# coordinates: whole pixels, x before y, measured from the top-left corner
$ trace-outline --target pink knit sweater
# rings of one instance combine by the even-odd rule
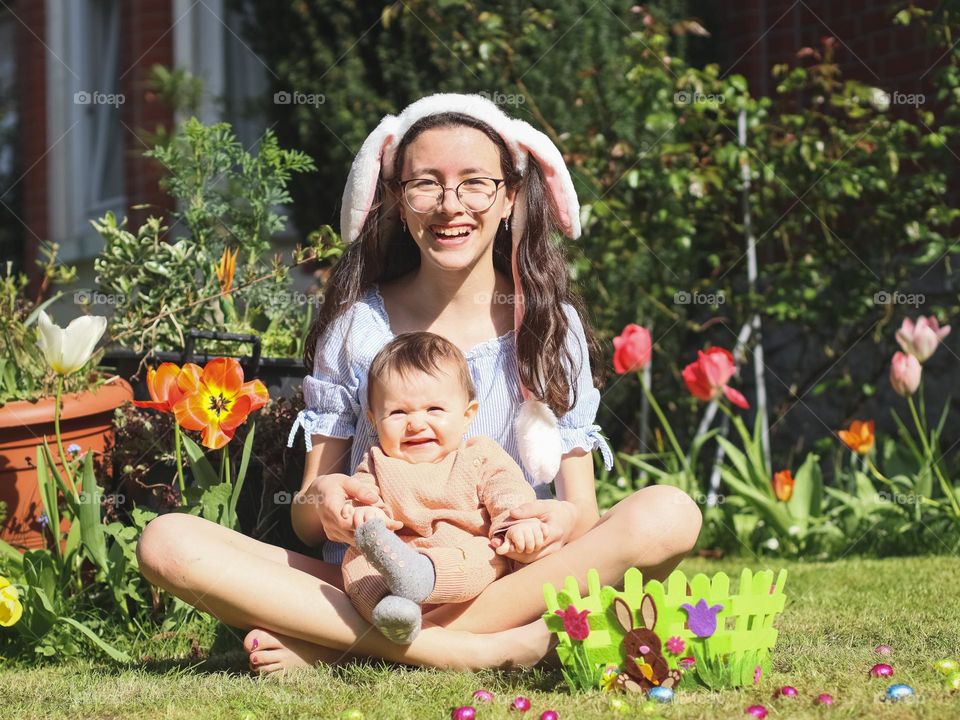
[[[378,445],[373,445],[358,465],[354,477],[378,487],[386,512],[404,524],[397,534],[405,539],[412,540],[418,548],[451,545],[464,536],[484,536],[489,537],[515,523],[509,517],[510,510],[526,502],[536,500],[536,496],[516,461],[494,440],[485,436],[476,436],[468,445],[463,440],[458,448],[436,463],[411,463],[385,455]]]

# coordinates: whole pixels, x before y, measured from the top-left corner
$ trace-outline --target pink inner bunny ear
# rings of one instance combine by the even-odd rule
[[[630,632],[633,628],[633,621],[630,609],[626,602],[620,598],[616,598],[614,602],[615,612],[617,618],[625,632]]]
[[[656,606],[653,597],[646,593],[643,597],[641,604],[641,616],[644,622],[644,626],[648,629],[653,630],[656,624],[657,616]]]
[[[569,237],[575,233],[568,201],[563,185],[563,181],[557,167],[533,148],[521,142],[522,147],[537,161],[543,172],[549,193],[557,209],[565,232]]]
[[[396,149],[395,136],[391,133],[385,137],[381,147],[379,155],[381,162],[381,173],[384,179],[390,179],[393,174],[393,164],[395,160]]]
[[[368,216],[375,197],[379,177],[382,171],[385,156],[389,155],[395,136],[388,132],[384,137],[377,149],[374,157],[368,157],[374,153],[368,151],[364,157],[364,149],[359,153],[348,179],[342,210],[342,225],[341,230],[345,240],[351,242],[356,239]]]

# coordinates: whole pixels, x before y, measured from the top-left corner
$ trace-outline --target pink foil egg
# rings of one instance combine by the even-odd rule
[[[452,720],[474,720],[476,716],[476,711],[474,707],[470,706],[462,706],[454,709],[451,716]]]
[[[557,712],[553,710],[545,710],[540,716],[540,720],[559,720],[559,716]]]
[[[527,698],[523,696],[517,696],[513,701],[511,705],[511,709],[521,712],[527,712],[531,707],[531,701]]]
[[[889,645],[881,644],[875,647],[875,653],[882,656],[888,656],[892,654],[892,649]]]
[[[473,694],[473,698],[478,701],[485,703],[489,703],[493,701],[494,697],[492,693],[485,689],[477,689]]]
[[[892,677],[894,674],[894,670],[891,665],[883,663],[876,664],[870,669],[869,674],[873,677]]]
[[[751,705],[746,708],[745,713],[753,717],[762,719],[767,717],[768,713],[767,709],[762,705]]]
[[[779,688],[775,694],[775,697],[788,697],[792,698],[798,696],[798,692],[796,688],[792,686],[784,686]]]

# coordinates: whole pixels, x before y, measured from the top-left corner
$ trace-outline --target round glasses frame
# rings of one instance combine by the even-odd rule
[[[496,200],[501,184],[505,182],[505,178],[478,177],[470,177],[462,181],[456,187],[446,187],[437,181],[426,178],[414,178],[402,181],[398,183],[406,205],[410,208],[410,210],[419,214],[426,214],[432,212],[441,207],[447,191],[454,190],[458,200],[464,208],[470,212],[484,212],[492,206]],[[460,195],[460,190],[464,183],[481,179],[495,182],[495,190],[491,197],[490,203],[485,208],[479,209],[472,209],[467,207]],[[430,181],[435,183],[439,188],[435,207],[429,210],[419,210],[413,207],[407,196],[406,189],[407,184],[417,181]]]

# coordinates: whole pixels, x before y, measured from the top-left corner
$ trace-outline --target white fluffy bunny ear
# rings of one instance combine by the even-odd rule
[[[520,147],[535,158],[543,170],[549,191],[559,212],[565,234],[572,239],[577,239],[581,232],[579,201],[568,169],[559,150],[549,137],[523,120],[514,119],[514,132]]]
[[[353,242],[357,237],[371,209],[375,195],[383,157],[388,150],[397,140],[397,117],[388,114],[367,137],[353,161],[343,193],[340,216],[341,236],[346,243]]]
[[[530,396],[521,405],[515,421],[515,430],[520,454],[523,464],[534,480],[534,485],[550,484],[559,473],[562,454],[562,443],[557,423],[557,419],[548,405]]]

